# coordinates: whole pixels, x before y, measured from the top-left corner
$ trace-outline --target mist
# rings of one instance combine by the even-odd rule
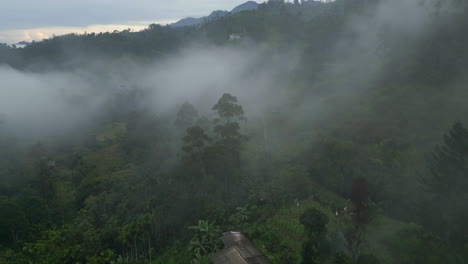
[[[298,53],[294,51],[275,52],[273,56],[269,55],[274,51],[267,46],[245,47],[228,47],[202,46],[194,44],[160,61],[144,63],[125,57],[113,60],[87,60],[86,65],[67,71],[50,70],[38,73],[21,71],[5,66],[0,69],[0,78],[2,82],[0,109],[5,128],[18,136],[43,136],[64,133],[68,130],[75,130],[93,121],[105,111],[105,106],[112,101],[116,95],[138,90],[146,95],[137,102],[139,109],[149,109],[156,115],[164,115],[177,111],[177,107],[187,101],[195,105],[202,114],[210,115],[212,106],[223,93],[232,93],[239,97],[250,116],[260,115],[270,106],[277,105],[287,98],[288,76],[294,71],[298,61]]]
[[[319,83],[323,80],[332,80],[323,84],[326,93],[305,92],[301,99],[287,90],[295,83],[294,76],[299,69],[304,48],[299,45],[276,47],[266,43],[257,43],[246,40],[240,46],[216,46],[202,42],[186,43],[177,51],[153,61],[142,61],[126,55],[116,58],[92,58],[80,51],[64,47],[68,60],[77,63],[77,67],[60,69],[46,65],[42,71],[20,71],[3,65],[0,71],[2,82],[0,112],[6,129],[17,136],[33,136],[37,138],[78,129],[96,120],[114,100],[116,95],[138,90],[146,95],[139,98],[137,104],[140,109],[150,109],[156,115],[169,115],[187,100],[191,103],[204,115],[211,115],[211,106],[225,92],[237,95],[250,117],[261,118],[285,106],[290,108],[284,113],[291,125],[304,123],[304,118],[308,119],[307,125],[313,127],[317,119],[333,119],[351,105],[368,97],[368,90],[373,88],[384,75],[389,58],[385,58],[388,46],[400,49],[399,53],[411,60],[418,48],[433,31],[432,26],[435,21],[429,16],[435,12],[434,6],[413,1],[394,1],[380,1],[374,12],[348,17],[345,30],[353,35],[344,35],[329,48],[329,56],[333,61],[329,68],[313,78]],[[399,40],[382,40],[381,35],[389,32],[405,42],[395,45]],[[309,61],[308,68],[322,62]],[[299,104],[290,105],[293,100],[302,100]],[[328,103],[334,98],[339,98],[332,104]]]

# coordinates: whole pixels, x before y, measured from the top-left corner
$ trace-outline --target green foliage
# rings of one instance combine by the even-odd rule
[[[119,263],[119,258],[112,250],[108,249],[99,253],[98,256],[94,256],[87,259],[86,263],[93,264],[106,264],[111,263],[111,264],[115,263]]]
[[[242,207],[238,207],[236,208],[236,212],[230,216],[229,217],[229,221],[233,226],[238,228],[233,228],[236,230],[244,224],[249,222],[249,220],[251,220],[253,213],[257,208],[256,206],[250,206],[249,205]]]
[[[374,256],[369,254],[363,254],[365,255],[360,255],[357,260],[357,264],[380,264],[380,262],[377,257]]]
[[[0,212],[2,212],[2,217],[0,217],[0,244],[13,245],[19,242],[22,237],[28,226],[28,222],[25,214],[19,206],[12,202],[4,198],[0,197]]]
[[[94,226],[90,222],[84,211],[82,214],[77,218],[73,224],[65,225],[57,230],[47,230],[43,232],[40,239],[33,243],[26,243],[23,251],[29,259],[34,259],[35,263],[52,263],[77,263],[84,262],[87,258],[95,256],[99,253],[100,238]]]
[[[28,260],[22,254],[11,249],[7,248],[8,249],[0,249],[0,263],[5,264],[16,264],[27,263]]]
[[[213,222],[199,220],[197,225],[189,227],[189,229],[194,230],[195,234],[191,240],[189,244],[189,249],[193,255],[192,264],[208,264],[209,258],[212,255],[216,252],[219,246],[219,239],[221,235],[220,228]]]
[[[342,252],[339,252],[335,254],[332,260],[332,264],[351,264],[353,263],[351,259],[346,254]]]
[[[193,158],[202,158],[203,152],[206,145],[206,144],[210,139],[206,133],[205,133],[204,129],[199,126],[192,126],[187,129],[186,134],[183,138],[184,145],[182,149],[182,150],[188,154]]]
[[[426,181],[430,197],[425,208],[427,210],[423,220],[430,228],[455,245],[464,244],[468,242],[468,230],[465,223],[468,221],[468,215],[467,210],[468,196],[466,190],[468,187],[468,130],[460,123],[456,123],[452,128],[448,134],[444,136],[444,145],[435,147],[435,150],[427,162],[430,173],[430,177]]]
[[[397,232],[397,236],[388,242],[390,246],[394,247],[397,250],[400,263],[426,263],[430,264],[434,263],[463,263],[455,261],[456,256],[449,253],[448,245],[439,238],[432,234],[425,232],[421,227],[406,227]]]
[[[96,136],[97,141],[103,143],[109,143],[116,142],[125,136],[125,135],[127,131],[125,124],[121,123],[114,123],[106,126],[101,133]]]
[[[234,228],[245,229],[260,251],[273,263],[352,263],[345,251],[358,263],[467,263],[468,130],[457,122],[425,163],[423,156],[450,122],[457,119],[465,121],[468,111],[466,100],[468,93],[461,76],[468,66],[467,10],[465,1],[423,1],[421,8],[428,11],[423,32],[409,33],[413,24],[375,19],[379,1],[354,0],[323,3],[316,1],[294,1],[295,5],[273,0],[260,5],[260,10],[235,14],[195,27],[175,28],[153,24],[141,32],[128,31],[58,36],[29,45],[22,50],[0,43],[0,62],[21,70],[40,72],[50,69],[72,69],[89,66],[95,58],[103,60],[125,57],[148,67],[155,59],[166,58],[193,42],[237,49],[264,47],[269,55],[285,50],[298,51],[291,59],[279,63],[298,66],[278,76],[270,76],[281,88],[268,90],[267,96],[246,107],[263,111],[246,119],[243,107],[235,96],[225,92],[213,107],[216,119],[201,118],[193,105],[185,102],[178,111],[156,114],[139,106],[147,94],[138,88],[114,95],[96,119],[75,134],[50,137],[28,149],[31,140],[16,140],[3,130],[8,121],[0,122],[0,263],[205,263],[218,248],[219,233]],[[264,69],[271,66],[261,62],[244,76],[263,78]],[[203,221],[191,229],[195,233],[191,241],[185,227],[199,219],[216,219],[216,223]],[[384,209],[377,222],[373,222],[370,205]],[[242,34],[242,41],[228,42],[227,37],[234,33]],[[425,193],[417,179],[418,172],[424,174]],[[249,193],[256,198],[245,205]],[[74,137],[86,133],[81,141]]]
[[[314,208],[308,210],[300,217],[300,221],[302,225],[304,225],[306,237],[302,250],[302,264],[311,264],[320,263],[323,255],[327,253],[327,244],[325,239],[326,227],[329,221],[328,217],[320,211]]]
[[[301,216],[300,221],[303,226],[304,224],[306,234],[311,237],[318,238],[322,237],[326,230],[326,226],[329,222],[328,217],[318,210],[314,208],[308,210]]]

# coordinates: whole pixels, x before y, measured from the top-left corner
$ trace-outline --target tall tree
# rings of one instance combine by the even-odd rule
[[[207,155],[210,161],[209,166],[209,170],[217,179],[223,183],[224,200],[231,198],[236,184],[239,184],[240,180],[239,176],[240,162],[240,154],[243,136],[240,131],[240,126],[239,121],[246,120],[242,106],[238,104],[238,99],[234,96],[226,92],[211,109],[217,113],[217,117],[214,121],[214,131],[217,137],[215,142],[207,151]]]
[[[186,134],[183,138],[183,145],[182,149],[184,152],[184,173],[190,177],[184,177],[184,184],[190,183],[191,189],[190,191],[193,195],[200,194],[206,195],[206,187],[209,184],[206,169],[205,154],[205,150],[210,139],[203,128],[199,126],[193,126],[187,129]],[[205,192],[202,192],[202,189],[205,190]],[[205,186],[204,188],[201,186]]]
[[[198,159],[202,158],[203,153],[204,149],[205,148],[207,143],[210,139],[203,128],[199,126],[191,126],[193,127],[189,127],[186,131],[186,134],[183,138],[184,145],[183,147],[183,151],[190,156],[190,157],[194,159]]]
[[[242,106],[238,104],[238,98],[228,93],[224,93],[223,95],[213,107],[212,110],[216,112],[219,116],[219,118],[220,118],[226,122],[229,122],[239,120],[245,120],[244,112]]]
[[[238,153],[240,145],[242,136],[240,132],[240,126],[239,121],[246,120],[242,106],[238,104],[238,99],[234,96],[226,92],[213,107],[212,109],[217,113],[218,117],[214,122],[215,122],[214,132],[218,135],[219,142],[232,150]]]

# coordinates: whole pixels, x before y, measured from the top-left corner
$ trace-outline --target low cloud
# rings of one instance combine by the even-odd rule
[[[8,129],[18,136],[42,136],[73,130],[93,121],[108,110],[108,106],[115,103],[117,97],[135,90],[143,91],[145,96],[136,100],[140,106],[151,110],[157,115],[172,115],[183,102],[190,101],[204,114],[210,115],[212,107],[223,93],[228,92],[238,97],[249,117],[259,116],[267,108],[285,100],[288,77],[298,64],[298,53],[287,51],[271,56],[272,52],[268,46],[232,47],[228,48],[197,46],[190,46],[179,53],[171,56],[165,60],[143,65],[128,58],[122,58],[112,61],[104,61],[90,60],[82,67],[69,72],[59,72],[53,71],[37,73],[23,72],[7,67],[0,67],[0,115]],[[128,107],[128,102],[118,108]]]

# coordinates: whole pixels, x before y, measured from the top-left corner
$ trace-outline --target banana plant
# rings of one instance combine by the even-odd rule
[[[189,250],[192,252],[193,256],[192,264],[203,264],[208,263],[209,257],[217,251],[219,243],[220,231],[219,227],[213,222],[203,220],[199,220],[197,225],[189,227],[189,229],[194,230],[195,234],[189,244]]]

